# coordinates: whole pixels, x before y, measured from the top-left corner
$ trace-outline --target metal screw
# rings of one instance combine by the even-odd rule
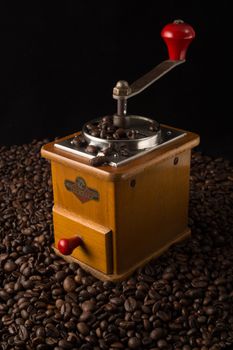
[[[134,179],[130,181],[130,185],[133,189],[134,188],[136,184],[136,180]]]

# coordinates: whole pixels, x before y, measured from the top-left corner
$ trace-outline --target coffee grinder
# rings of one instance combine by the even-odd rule
[[[94,119],[84,124],[82,130],[45,145],[41,150],[42,156],[51,161],[54,201],[53,213],[54,231],[54,251],[68,261],[74,261],[101,280],[122,280],[131,274],[135,269],[161,254],[171,245],[189,236],[190,232],[188,225],[189,181],[191,149],[199,144],[199,136],[194,133],[162,124],[145,116],[131,115],[127,113],[127,100],[138,94],[171,70],[185,62],[186,50],[195,36],[194,28],[180,20],[164,26],[161,35],[168,47],[169,59],[162,62],[148,73],[130,85],[124,80],[118,81],[113,89],[113,97],[117,102],[117,113]]]

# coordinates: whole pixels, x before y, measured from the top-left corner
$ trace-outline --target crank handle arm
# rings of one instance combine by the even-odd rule
[[[167,46],[169,55],[169,59],[162,62],[149,72],[140,78],[130,85],[125,81],[118,81],[116,85],[113,90],[113,98],[116,99],[125,99],[125,100],[138,94],[144,90],[171,70],[177,66],[185,62],[185,58],[187,49],[191,42],[195,36],[195,32],[193,28],[189,25],[180,20],[178,20],[165,26],[162,31],[161,35],[165,42]]]

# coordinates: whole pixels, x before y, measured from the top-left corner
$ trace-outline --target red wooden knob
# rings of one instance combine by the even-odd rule
[[[75,237],[67,239],[60,239],[58,242],[58,249],[60,253],[64,255],[68,255],[72,254],[73,250],[79,246],[83,243],[81,238],[78,236]]]
[[[191,42],[195,37],[195,32],[193,28],[188,24],[180,20],[177,20],[172,23],[168,24],[162,29],[161,34],[161,35],[167,46],[170,60],[185,60],[186,53],[187,49]]]

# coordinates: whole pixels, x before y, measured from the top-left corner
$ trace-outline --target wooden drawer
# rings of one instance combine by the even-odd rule
[[[110,229],[86,220],[58,206],[54,206],[53,211],[55,246],[57,249],[59,240],[65,238],[70,238],[75,236],[79,236],[83,239],[84,244],[74,250],[71,256],[96,269],[107,274],[112,273],[112,233]]]

